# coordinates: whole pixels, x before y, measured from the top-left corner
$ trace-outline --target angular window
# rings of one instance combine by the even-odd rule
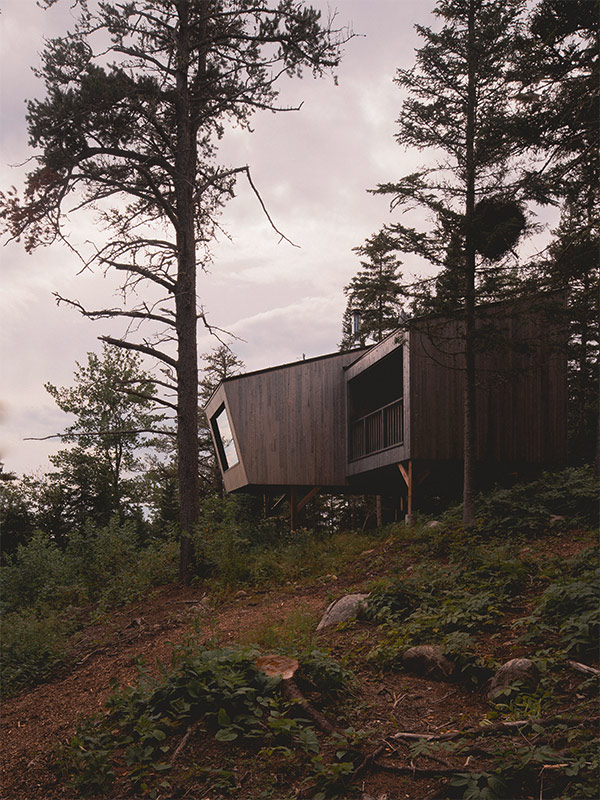
[[[224,403],[212,418],[211,422],[222,466],[224,471],[239,463],[239,459],[231,428],[230,422]]]

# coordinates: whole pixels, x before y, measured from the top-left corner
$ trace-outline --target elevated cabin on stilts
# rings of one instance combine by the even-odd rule
[[[250,491],[289,501],[292,528],[296,527],[299,511],[319,491],[336,494],[378,494],[397,498],[400,510],[410,518],[419,499],[450,485],[459,489],[462,477],[464,368],[463,321],[442,315],[409,320],[379,343],[363,349],[327,355],[228,378],[219,385],[206,407],[226,491]],[[523,476],[542,467],[558,466],[566,461],[566,334],[545,309],[534,310],[521,302],[491,304],[478,310],[477,331],[477,466],[482,482],[501,478],[512,472]]]

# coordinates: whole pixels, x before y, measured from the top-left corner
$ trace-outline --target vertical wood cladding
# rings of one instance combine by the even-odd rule
[[[253,485],[345,486],[346,482],[346,389],[344,368],[358,357],[358,352],[326,356],[226,380],[207,408],[209,415],[223,392],[226,399],[247,483]]]
[[[229,492],[246,486],[265,487],[305,486],[348,487],[350,478],[353,492],[372,491],[375,472],[408,460],[456,462],[463,458],[464,339],[462,321],[439,317],[410,321],[405,332],[396,331],[368,350],[334,354],[227,379],[217,390],[205,409],[210,419],[225,404],[240,462],[223,472],[225,487]],[[531,309],[523,301],[513,304],[497,304],[478,310],[476,367],[477,371],[476,408],[477,462],[515,464],[560,464],[566,460],[566,335],[541,310]],[[348,461],[348,425],[402,397],[404,434],[402,443]],[[347,408],[347,391],[352,399]]]
[[[566,457],[566,413],[567,389],[564,338],[557,327],[552,325],[541,311],[529,311],[522,306],[493,306],[481,313],[477,325],[478,336],[476,425],[477,429],[477,460],[487,462],[561,463]],[[411,405],[411,459],[461,459],[463,451],[463,403],[464,381],[463,326],[460,321],[430,319],[414,323],[410,335],[411,360],[410,383]]]

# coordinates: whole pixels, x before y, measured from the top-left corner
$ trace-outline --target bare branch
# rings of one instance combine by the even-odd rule
[[[88,431],[84,433],[79,433],[69,432],[68,434],[60,433],[49,435],[42,437],[25,437],[22,441],[44,441],[58,438],[63,439],[68,436],[69,439],[76,437],[132,435],[144,434],[163,435],[175,437],[177,432],[164,429],[156,429],[144,428],[139,429],[92,431]]]
[[[105,263],[120,271],[125,271],[137,274],[150,281],[162,286],[168,290],[172,295],[175,291],[175,282],[170,279],[160,277],[151,271],[136,265],[113,262],[103,256],[101,260]]]
[[[139,344],[133,343],[107,336],[99,336],[99,340],[125,349],[137,351],[155,358],[159,359],[176,370],[178,365],[177,360],[149,345],[145,344]]]
[[[145,400],[148,400],[172,409],[178,412],[178,406],[175,404],[168,401],[163,398],[129,389],[124,389],[120,390],[125,394]]]
[[[56,300],[58,306],[63,303],[75,308],[83,315],[88,318],[93,319],[124,317],[132,319],[146,319],[156,321],[174,327],[174,320],[152,313],[149,311],[143,311],[112,309],[106,309],[94,311],[86,309],[79,301],[72,300],[63,297],[55,291],[53,294]]]
[[[265,215],[274,231],[281,237],[279,241],[285,240],[293,246],[299,248],[300,246],[295,244],[276,227],[263,201],[261,196],[252,179],[249,166],[246,166],[243,170],[246,174],[249,184],[257,198],[262,208]]]

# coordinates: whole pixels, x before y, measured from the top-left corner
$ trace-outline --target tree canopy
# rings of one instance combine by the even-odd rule
[[[188,580],[191,557],[191,535],[199,514],[198,450],[198,380],[197,321],[208,323],[197,292],[197,271],[207,263],[221,207],[233,195],[236,178],[243,174],[257,194],[248,165],[225,166],[218,159],[219,141],[228,125],[246,127],[257,110],[279,111],[278,82],[283,76],[300,76],[305,68],[317,77],[338,64],[344,34],[320,19],[320,12],[298,0],[278,0],[274,3],[251,0],[159,0],[91,2],[76,0],[80,15],[73,31],[46,44],[39,73],[45,87],[44,99],[29,101],[27,119],[31,144],[36,150],[37,166],[28,174],[23,195],[13,190],[1,196],[0,213],[11,236],[23,239],[26,249],[67,239],[72,214],[90,208],[109,237],[83,256],[85,265],[122,272],[125,305],[91,310],[75,300],[61,297],[91,319],[122,319],[129,324],[124,337],[102,337],[105,341],[155,358],[163,365],[165,389],[176,391],[182,580]],[[44,0],[47,7],[59,0]]]
[[[402,275],[399,271],[401,263],[395,254],[396,246],[394,241],[383,231],[369,238],[364,245],[353,249],[361,258],[361,268],[357,274],[343,290],[348,299],[342,327],[343,337],[339,348],[343,350],[359,345],[363,346],[368,342],[378,342],[389,332],[397,327],[402,307],[402,298],[406,293],[400,283]],[[360,319],[358,332],[353,331],[353,314],[358,314]]]
[[[165,433],[164,416],[157,411],[154,403],[155,387],[149,374],[142,369],[141,358],[137,355],[104,343],[102,354],[88,353],[87,364],[77,364],[72,387],[57,387],[47,383],[45,387],[62,411],[74,416],[75,420],[60,435],[61,441],[74,445],[49,458],[57,469],[54,482],[61,484],[63,501],[72,507],[73,525],[78,529],[88,518],[99,524],[107,524],[112,514],[116,513],[122,518],[140,501],[131,477],[143,467],[141,453],[150,449],[157,437]]]

